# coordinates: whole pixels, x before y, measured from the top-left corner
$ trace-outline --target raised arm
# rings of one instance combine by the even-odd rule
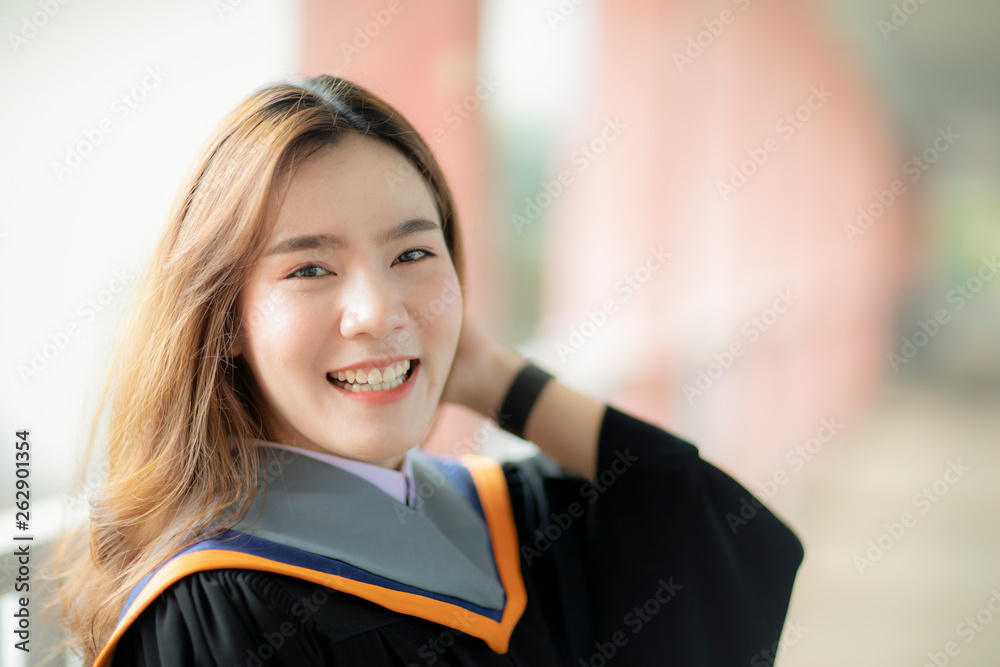
[[[589,480],[596,475],[598,438],[606,407],[604,402],[567,386],[556,377],[544,387],[525,424],[524,436],[564,468]],[[452,370],[441,401],[458,403],[494,420],[513,381],[527,361],[518,351],[488,336],[480,325],[466,315]]]

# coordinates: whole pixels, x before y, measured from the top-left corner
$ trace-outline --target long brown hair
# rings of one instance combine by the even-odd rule
[[[149,570],[193,541],[192,532],[226,509],[245,515],[257,486],[257,447],[229,447],[229,437],[240,443],[267,435],[254,401],[250,370],[230,353],[239,324],[236,306],[239,293],[269,236],[281,183],[294,165],[350,133],[361,133],[391,144],[423,175],[436,199],[446,242],[462,286],[465,266],[454,204],[442,172],[426,143],[398,111],[363,87],[330,75],[262,87],[237,106],[218,126],[187,175],[156,248],[143,273],[99,399],[85,450],[85,460],[106,455],[106,481],[91,497],[89,521],[58,540],[53,564],[58,590],[54,605],[71,633],[70,643],[90,665],[111,634],[130,591]],[[106,430],[97,426],[106,417]]]

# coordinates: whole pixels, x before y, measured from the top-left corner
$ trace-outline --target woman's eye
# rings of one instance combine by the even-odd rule
[[[319,266],[314,264],[306,265],[296,270],[287,277],[292,278],[305,278],[316,277],[328,273],[326,270]]]
[[[409,256],[415,253],[422,253],[422,255],[416,259],[405,260],[404,263],[412,263],[418,261],[427,257],[432,257],[436,255],[426,250],[420,249],[413,249],[405,252],[399,256],[401,258]]]
[[[308,264],[297,269],[286,277],[289,278],[312,278],[331,274],[327,270],[316,264]],[[435,255],[429,251],[421,249],[412,249],[401,254],[396,260],[402,260],[402,263],[413,263]],[[412,258],[415,253],[417,258]]]

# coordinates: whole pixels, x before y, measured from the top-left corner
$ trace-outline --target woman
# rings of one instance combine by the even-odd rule
[[[74,564],[60,592],[66,619],[87,662],[102,665],[567,665],[736,664],[765,656],[778,640],[802,549],[796,536],[734,480],[698,457],[694,446],[557,381],[462,314],[463,250],[451,193],[427,145],[400,114],[365,89],[337,77],[319,76],[300,83],[269,86],[252,95],[223,120],[190,173],[142,281],[106,388],[108,476],[81,539],[68,538],[64,557]],[[543,455],[501,465],[478,456],[436,457],[419,451],[441,402],[465,405],[540,446]]]

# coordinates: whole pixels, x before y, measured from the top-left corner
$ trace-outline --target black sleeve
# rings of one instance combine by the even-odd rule
[[[608,405],[600,428],[597,477],[590,483],[568,474],[543,455],[517,464],[506,464],[517,506],[526,508],[530,523],[524,532],[538,564],[550,569],[559,586],[563,615],[572,615],[573,664],[612,661],[616,665],[764,665],[780,636],[790,599],[793,582],[805,552],[795,534],[734,479],[700,457],[695,446],[661,429]],[[574,610],[585,604],[590,609],[585,616]]]
[[[328,664],[317,645],[307,617],[297,612],[296,602],[266,573],[234,568],[193,573],[170,586],[146,608],[123,635],[114,653],[112,667],[210,667],[240,665],[267,665],[271,667],[303,667]]]

